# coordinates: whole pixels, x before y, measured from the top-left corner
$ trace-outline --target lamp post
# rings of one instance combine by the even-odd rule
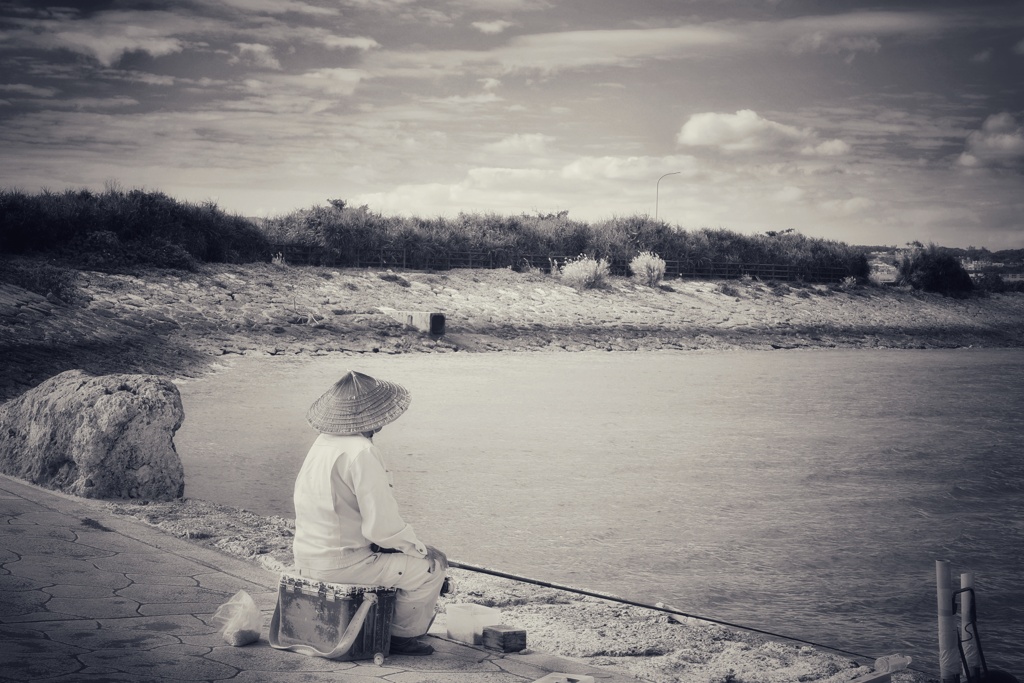
[[[660,190],[660,181],[665,177],[681,173],[682,172],[671,172],[660,176],[656,184],[656,204],[655,221],[658,217],[658,205]]]

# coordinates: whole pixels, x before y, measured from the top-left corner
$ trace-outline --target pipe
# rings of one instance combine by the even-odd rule
[[[936,560],[936,578],[939,654],[940,676],[940,683],[959,683],[961,666],[958,657],[957,631],[953,613],[950,562],[943,560]]]
[[[962,644],[963,658],[966,663],[963,673],[967,681],[981,680],[981,666],[976,635],[976,629],[973,588],[974,584],[974,576],[972,572],[961,573],[961,603],[960,607],[961,619],[959,640]]]

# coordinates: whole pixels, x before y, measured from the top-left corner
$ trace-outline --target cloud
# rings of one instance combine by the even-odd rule
[[[877,52],[881,47],[881,38],[899,35],[934,35],[959,25],[970,24],[976,22],[968,14],[960,17],[935,13],[887,11],[862,11],[836,15],[801,17],[773,23],[764,23],[756,27],[755,33],[785,41],[792,52],[798,54],[811,52],[831,54],[865,52]]]
[[[820,206],[827,214],[844,217],[852,216],[867,211],[875,206],[876,202],[869,198],[859,196],[846,199],[838,200],[830,200],[822,202]]]
[[[451,4],[468,9],[477,10],[508,12],[538,11],[548,9],[553,5],[549,0],[451,0]]]
[[[686,155],[676,155],[665,157],[639,156],[622,157],[616,156],[590,157],[582,157],[567,164],[560,171],[561,177],[566,179],[590,181],[599,180],[649,180],[653,182],[665,173],[677,172],[686,177],[690,177],[698,173],[698,162],[694,157]]]
[[[520,189],[532,187],[538,189],[544,188],[552,173],[542,169],[533,169],[498,167],[478,167],[469,169],[466,179],[461,185],[467,189],[506,189],[513,187]]]
[[[605,66],[636,67],[647,59],[673,58],[686,55],[705,56],[708,48],[737,44],[741,38],[732,32],[714,27],[683,26],[675,28],[573,31],[533,34],[514,37],[509,42],[489,50],[438,50],[399,52],[393,51],[380,53],[366,66],[379,76],[428,77],[463,73],[483,68],[496,68],[500,72],[538,71],[549,73],[563,70]]]
[[[281,70],[282,66],[273,53],[273,48],[262,44],[246,43],[236,43],[239,54],[231,58],[230,63],[235,64],[244,64],[263,69]]]
[[[783,152],[798,151],[801,155],[830,157],[845,155],[851,151],[851,146],[843,140],[835,139],[820,141],[814,130],[780,123],[764,118],[751,109],[744,109],[732,114],[711,112],[694,114],[684,123],[677,136],[677,143],[685,146],[718,148],[727,152]]]
[[[427,7],[419,0],[340,0],[339,4],[358,10],[359,12],[345,12],[345,15],[351,17],[363,11],[376,13],[382,19],[386,21],[395,21],[422,26],[432,25],[449,27],[455,24],[452,13],[445,10]],[[501,9],[499,7],[485,9]]]
[[[25,84],[0,84],[0,91],[27,95],[33,97],[49,98],[53,97],[59,92],[57,89],[48,87],[41,87]]]
[[[183,42],[175,38],[163,37],[139,27],[125,27],[124,33],[120,34],[109,33],[101,34],[77,31],[62,31],[52,35],[52,46],[64,48],[95,58],[101,65],[108,67],[113,65],[127,52],[143,52],[157,58],[180,52],[185,48]]]
[[[942,13],[875,11],[769,21],[744,22],[729,20],[647,28],[596,29],[549,32],[515,36],[506,43],[486,50],[422,50],[382,51],[370,67],[376,75],[431,78],[485,69],[496,69],[501,72],[539,71],[545,73],[596,67],[637,67],[651,60],[705,59],[715,55],[735,56],[740,53],[777,53],[787,51],[798,54],[820,53],[845,55],[848,62],[858,53],[880,51],[884,39],[896,36],[928,37],[964,27],[978,25],[983,19],[969,13]],[[473,24],[478,30],[497,29],[502,22],[480,22]]]
[[[881,43],[877,38],[866,36],[844,37],[822,32],[816,32],[800,36],[791,43],[790,48],[795,54],[802,54],[808,52],[815,52],[829,54],[864,52],[878,52],[881,48]]]
[[[800,202],[806,194],[804,189],[791,185],[787,185],[773,194],[771,198],[775,201],[782,204],[791,204]]]
[[[404,7],[417,2],[417,0],[342,0],[342,4],[358,8],[373,9],[384,12]]]
[[[12,45],[46,49],[64,49],[91,57],[107,67],[112,66],[127,52],[144,52],[154,57],[161,57],[180,52],[185,48],[185,42],[177,36],[202,31],[205,25],[199,17],[185,17],[164,11],[109,11],[96,14],[86,19],[70,14],[62,14],[55,18],[36,18],[17,21],[20,30],[6,32],[7,42]]]
[[[429,97],[422,99],[425,102],[450,108],[455,108],[474,107],[491,104],[502,101],[502,98],[491,92],[468,95],[457,95],[446,97]]]
[[[850,145],[842,140],[838,139],[832,139],[820,143],[816,145],[810,145],[801,149],[801,154],[817,156],[840,156],[849,153],[852,149]]]
[[[481,21],[473,22],[472,26],[482,33],[492,35],[499,34],[514,25],[512,22],[501,20],[497,20],[493,21]]]
[[[352,94],[358,85],[367,75],[364,71],[358,69],[336,68],[322,68],[305,72],[296,78],[288,78],[289,82],[328,95],[340,95],[347,96]]]
[[[62,109],[77,109],[81,110],[112,109],[135,106],[140,103],[135,99],[127,96],[115,96],[106,98],[90,97],[86,97],[70,98],[48,101],[46,106],[49,108]]]
[[[508,69],[531,69],[552,70],[558,68],[574,68],[605,65],[629,66],[638,64],[639,60],[688,54],[696,55],[706,48],[735,44],[739,38],[732,32],[709,26],[682,26],[673,28],[609,30],[590,30],[528,35],[517,37],[505,47],[494,51],[494,57]]]
[[[808,131],[765,119],[752,110],[738,110],[735,114],[701,113],[692,115],[682,127],[677,137],[677,142],[684,145],[717,147],[729,151],[758,151],[790,147],[811,137]]]
[[[1013,50],[1016,54],[1024,55],[1024,38],[1014,45]]]
[[[519,212],[529,207],[556,208],[548,206],[550,188],[559,178],[550,170],[501,167],[474,167],[466,170],[463,178],[449,182],[439,182],[400,184],[387,191],[358,194],[352,198],[353,203],[367,204],[380,211],[405,215],[448,214],[454,211]]]
[[[970,58],[970,62],[976,64],[984,64],[991,61],[993,54],[993,49],[985,49],[975,54]]]
[[[228,36],[234,37],[239,45],[264,45],[276,43],[321,45],[330,49],[348,49],[369,50],[380,46],[375,40],[367,37],[338,35],[338,31],[324,27],[285,23],[275,18],[239,16],[227,19],[169,10],[113,10],[97,12],[86,16],[74,10],[39,11],[30,16],[8,20],[8,27],[0,31],[0,45],[9,48],[67,50],[93,58],[105,67],[112,67],[128,52],[142,52],[154,57],[165,57],[193,47],[205,48]],[[234,7],[269,12],[268,6],[278,6],[277,1],[263,0],[234,0]],[[302,3],[280,3],[286,10],[313,14],[315,6]],[[251,51],[238,58],[259,57]],[[206,6],[222,9],[220,2]],[[325,10],[324,14],[336,14],[335,10]]]
[[[546,153],[547,145],[556,139],[552,136],[541,134],[520,134],[516,133],[497,142],[483,146],[485,151],[506,154],[525,154],[540,155]]]
[[[217,0],[217,4],[227,5],[248,12],[266,14],[282,14],[291,12],[317,16],[324,16],[337,15],[341,12],[335,8],[313,5],[295,0]]]
[[[226,110],[257,112],[278,116],[305,115],[323,111],[337,104],[337,98],[351,96],[367,74],[360,69],[332,68],[320,68],[294,74],[282,73],[263,73],[257,78],[246,78],[234,89],[246,95],[241,99],[232,98],[223,100],[219,106]]]
[[[247,42],[293,46],[298,45],[317,45],[331,49],[342,50],[353,49],[366,51],[380,47],[378,42],[372,38],[364,36],[353,36],[339,35],[337,31],[320,26],[308,26],[284,23],[275,19],[268,19],[256,25],[235,24],[229,28],[225,26],[215,30],[211,26],[211,33],[219,33],[228,32],[244,36],[248,39]]]
[[[983,167],[1018,167],[1024,165],[1024,129],[1017,122],[1012,114],[1005,112],[989,116],[982,125],[981,129],[970,133],[967,138],[964,152],[959,156],[958,163],[968,168]]]
[[[155,74],[137,71],[130,71],[112,70],[105,75],[109,78],[152,85],[171,86],[179,81],[172,76]],[[182,80],[182,82],[187,82],[187,80]]]
[[[379,47],[379,43],[372,38],[360,36],[353,37],[339,36],[333,35],[328,31],[321,29],[308,29],[307,34],[315,39],[315,41],[328,48],[341,49],[357,49],[365,51]]]

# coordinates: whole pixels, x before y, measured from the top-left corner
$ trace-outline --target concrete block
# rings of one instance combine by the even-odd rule
[[[436,337],[444,336],[445,332],[445,316],[441,312],[401,311],[381,306],[379,310],[383,313],[403,324]]]
[[[485,648],[506,652],[518,652],[526,648],[526,630],[502,624],[483,627],[482,642]]]

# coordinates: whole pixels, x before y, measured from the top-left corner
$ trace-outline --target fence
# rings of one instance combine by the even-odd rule
[[[564,264],[569,258],[561,255],[556,256],[524,254],[508,250],[496,250],[484,252],[449,252],[437,253],[427,250],[386,249],[369,252],[346,252],[305,245],[274,244],[270,246],[275,256],[290,264],[364,268],[386,268],[410,270],[447,270],[463,268],[533,270],[550,273],[552,267]],[[666,260],[666,277],[697,279],[737,279],[747,276],[768,281],[802,281],[810,283],[838,282],[851,274],[845,266],[803,266],[783,264],[748,264],[700,261]],[[628,261],[623,259],[609,259],[609,270],[612,275],[629,276]]]

